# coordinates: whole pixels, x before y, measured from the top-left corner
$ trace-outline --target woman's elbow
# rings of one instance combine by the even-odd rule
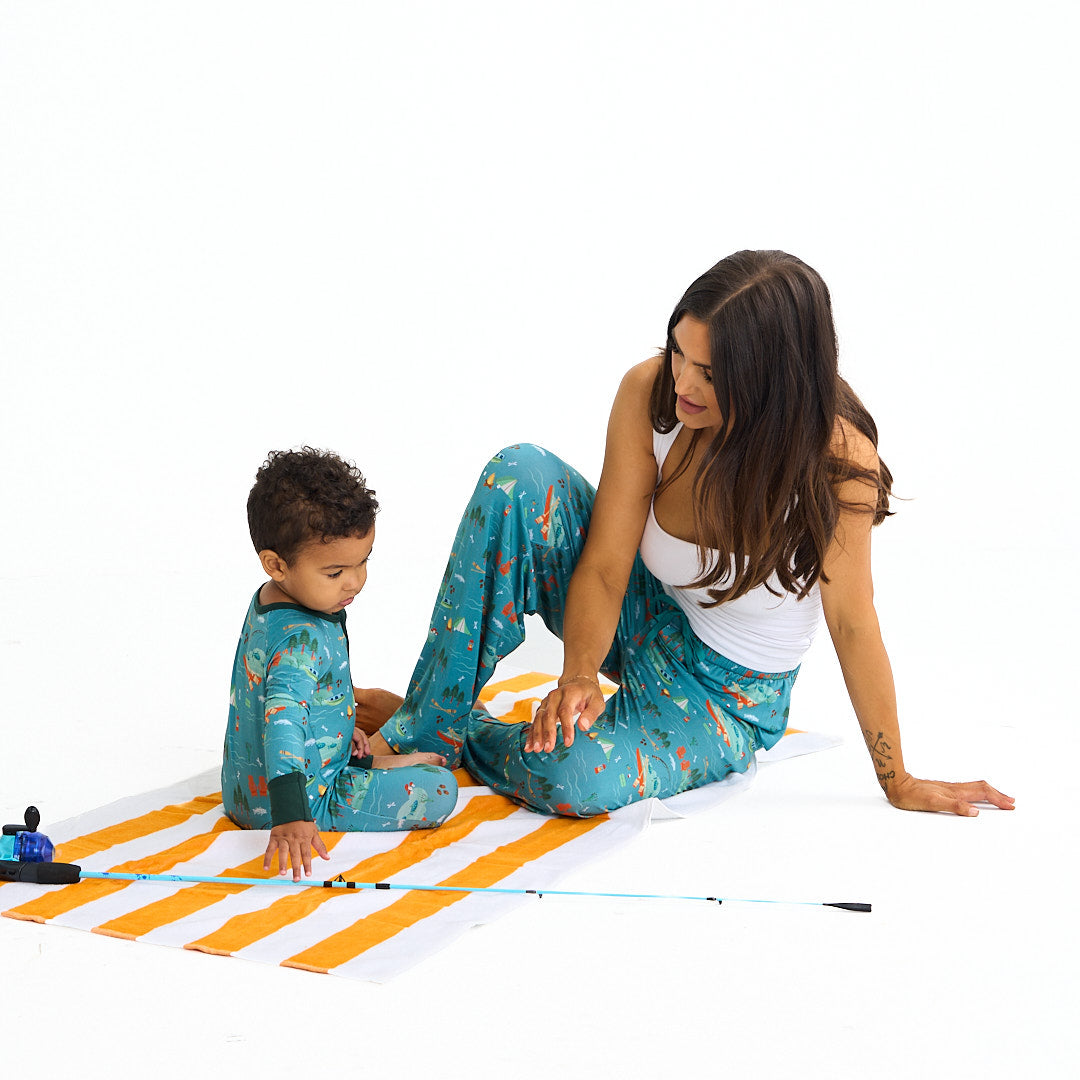
[[[872,601],[854,606],[825,611],[825,621],[834,644],[839,648],[843,645],[881,639],[880,626],[876,611]]]

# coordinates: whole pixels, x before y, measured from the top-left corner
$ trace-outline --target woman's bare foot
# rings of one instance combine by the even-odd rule
[[[399,754],[373,755],[372,768],[379,769],[386,769],[424,764],[434,766],[445,767],[446,759],[442,755],[424,752],[416,752],[408,754]]]
[[[369,736],[370,753],[376,756],[394,755],[395,751],[391,748],[382,735],[378,731]]]
[[[401,696],[382,689],[366,689],[353,687],[356,713],[356,722],[366,734],[371,735],[378,731],[405,700]]]

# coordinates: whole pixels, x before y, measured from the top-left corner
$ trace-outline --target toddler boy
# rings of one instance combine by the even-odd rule
[[[276,851],[281,876],[291,861],[294,881],[311,873],[311,849],[328,859],[319,831],[396,830],[436,827],[453,811],[458,786],[442,755],[426,753],[372,757],[366,735],[355,723],[355,695],[350,672],[345,611],[365,584],[375,533],[376,500],[359,470],[332,453],[307,448],[272,452],[257,474],[247,505],[250,535],[267,578],[251,599],[235,657],[222,771],[223,808],[232,821],[245,828],[271,829],[263,868],[269,871]]]

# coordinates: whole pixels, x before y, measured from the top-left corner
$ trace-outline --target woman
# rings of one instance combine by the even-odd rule
[[[392,749],[438,751],[495,789],[542,813],[593,815],[647,796],[665,797],[746,769],[755,750],[773,745],[785,730],[791,687],[823,612],[881,786],[895,807],[976,815],[976,801],[1010,810],[1014,802],[984,782],[943,783],[917,779],[904,770],[891,670],[873,607],[869,530],[887,516],[891,476],[876,454],[876,424],[837,370],[837,348],[828,290],[816,271],[784,252],[742,251],[723,260],[691,285],[671,316],[664,353],[631,369],[623,379],[611,413],[603,472],[596,492],[567,464],[537,447],[508,447],[486,466],[455,540],[426,642],[404,700],[380,731]],[[522,641],[524,613],[538,613],[564,644],[563,672],[530,724],[501,724],[473,704],[496,664]],[[597,682],[601,672],[621,687],[606,703]]]

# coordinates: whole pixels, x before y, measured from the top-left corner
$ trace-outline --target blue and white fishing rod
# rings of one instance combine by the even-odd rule
[[[520,895],[659,900],[696,900],[719,904],[728,903],[778,904],[828,907],[857,912],[871,912],[870,903],[805,901],[679,894],[641,893],[420,884],[389,882],[358,882],[346,880],[343,876],[324,880],[294,880],[288,877],[250,878],[172,874],[151,874],[84,870],[76,864],[52,862],[53,846],[49,839],[36,831],[40,817],[35,807],[28,807],[25,816],[25,826],[4,826],[3,844],[0,848],[0,881],[17,881],[47,885],[72,884],[82,880],[93,880],[179,884],[187,883],[288,888],[318,888],[356,890],[385,890],[463,894],[476,893]]]
[[[802,901],[655,893],[641,893],[469,886],[435,885],[389,882],[353,882],[341,877],[323,880],[294,880],[290,878],[241,878],[183,875],[80,871],[76,880],[90,879],[161,882],[168,883],[202,883],[253,886],[305,887],[362,890],[389,890],[452,893],[479,893],[521,895],[662,900],[700,900],[717,903],[795,904],[805,906],[823,906],[863,912],[871,912],[871,905],[866,903]]]

